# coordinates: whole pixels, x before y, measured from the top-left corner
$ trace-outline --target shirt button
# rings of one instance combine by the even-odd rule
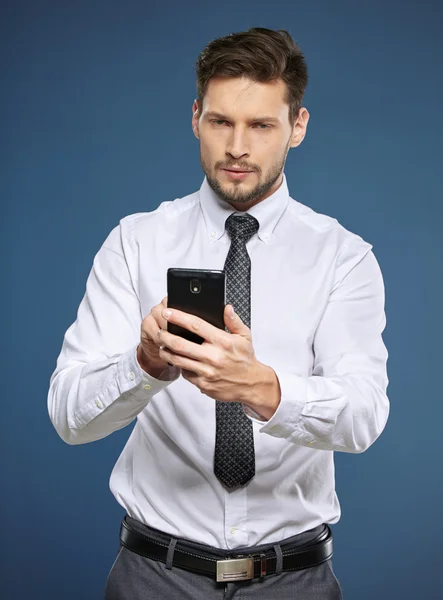
[[[236,527],[232,527],[230,531],[231,534],[235,534],[237,530],[237,529]]]
[[[147,384],[145,386],[144,384],[144,388],[145,390],[149,390],[151,389],[151,385]]]
[[[213,238],[216,236],[216,232],[213,231],[211,234],[211,238],[212,236]]]
[[[129,378],[132,382],[135,378],[135,376],[134,372],[131,371],[129,374]]]
[[[102,407],[103,409],[103,405],[101,401],[99,400],[96,401],[96,406],[101,409]]]

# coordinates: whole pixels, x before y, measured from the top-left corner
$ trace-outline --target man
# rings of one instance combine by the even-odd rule
[[[289,149],[300,145],[305,136],[310,113],[301,105],[308,77],[304,56],[287,32],[257,28],[215,40],[204,49],[197,62],[197,98],[193,104],[192,128],[199,142],[204,179],[200,191],[161,205],[152,212],[128,215],[114,228],[95,257],[77,319],[67,331],[50,384],[48,404],[51,420],[62,439],[69,444],[87,443],[106,436],[138,419],[112,473],[109,487],[127,513],[120,527],[120,550],[106,581],[107,600],[266,598],[316,600],[336,600],[343,596],[331,565],[332,537],[329,525],[339,521],[340,509],[334,486],[334,451],[362,453],[380,436],[388,417],[386,350],[381,336],[385,326],[383,278],[371,245],[333,220],[290,198],[283,169]],[[227,292],[225,331],[189,314],[167,308],[166,272],[169,267],[225,269]],[[167,332],[167,320],[197,333],[205,340],[199,345]]]

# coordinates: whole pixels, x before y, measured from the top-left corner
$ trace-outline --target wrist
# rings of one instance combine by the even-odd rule
[[[281,398],[281,392],[278,378],[275,372],[270,366],[257,362],[257,366],[254,370],[253,379],[247,394],[247,398],[242,403],[247,406],[268,421],[273,415],[279,406]]]
[[[162,361],[156,363],[151,360],[144,354],[143,349],[141,343],[137,349],[137,360],[139,364],[143,371],[144,371],[152,377],[158,379],[161,373],[166,369],[168,365]]]

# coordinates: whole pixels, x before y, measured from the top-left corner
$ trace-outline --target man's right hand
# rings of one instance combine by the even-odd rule
[[[143,370],[153,377],[158,378],[162,371],[169,367],[168,363],[159,358],[159,351],[160,343],[158,337],[159,329],[167,330],[167,322],[162,315],[162,311],[167,307],[167,295],[159,304],[152,308],[150,314],[145,317],[141,326],[141,340],[137,350],[137,358],[140,365]]]

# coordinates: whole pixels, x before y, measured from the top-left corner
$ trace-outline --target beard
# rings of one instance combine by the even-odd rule
[[[234,182],[234,187],[230,189],[225,189],[217,178],[213,175],[209,166],[205,161],[200,150],[200,157],[201,165],[207,179],[209,185],[219,198],[230,204],[247,204],[259,200],[269,192],[279,178],[283,171],[289,149],[289,143],[284,154],[268,171],[263,181],[257,183],[257,185],[250,190],[241,190],[241,182]],[[261,170],[256,166],[243,164],[235,160],[235,165],[247,170],[252,168],[257,172],[260,178]],[[232,160],[230,165],[223,163],[216,163],[213,173],[220,167],[228,168],[233,164]]]

